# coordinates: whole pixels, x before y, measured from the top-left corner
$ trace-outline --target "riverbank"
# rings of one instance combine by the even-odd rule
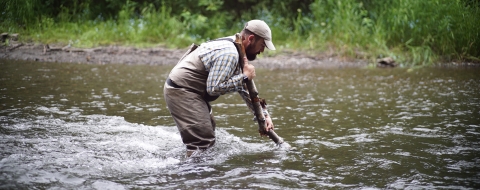
[[[19,60],[46,62],[75,63],[78,64],[114,64],[137,65],[175,65],[180,58],[187,49],[176,49],[161,47],[139,48],[128,46],[103,46],[92,48],[80,48],[64,46],[57,44],[48,44],[12,42],[7,46],[0,46],[0,59]],[[251,62],[256,68],[277,69],[296,69],[327,68],[366,67],[370,66],[375,67],[382,66],[375,61],[362,59],[357,59],[339,56],[333,51],[319,52],[313,55],[301,52],[297,52],[286,50],[278,50],[273,54],[261,54],[256,60]],[[430,65],[440,67],[480,67],[480,63],[472,62],[444,62]],[[402,66],[397,61],[396,66]]]
[[[143,48],[139,48],[124,46],[107,46],[91,48],[76,48],[58,45],[27,43],[10,43],[10,46],[2,46],[0,52],[0,59],[27,60],[43,62],[57,62],[87,64],[119,64],[136,65],[140,64],[147,65],[174,65],[187,49],[172,49],[161,47]],[[303,69],[316,68],[331,68],[354,67],[364,67],[368,66],[368,61],[364,60],[352,59],[336,56],[334,53],[328,52],[319,53],[315,55],[308,55],[303,53],[281,50],[274,55],[264,55],[259,57],[251,63],[258,68],[280,69],[297,68]]]

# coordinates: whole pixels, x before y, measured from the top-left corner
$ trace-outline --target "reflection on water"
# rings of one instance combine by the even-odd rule
[[[177,130],[165,106],[162,89],[164,80],[171,67],[165,66],[89,65],[27,62],[15,62],[0,60],[0,147],[0,189],[111,189],[156,188],[178,189],[197,188],[229,189],[248,188],[280,189],[371,188],[405,189],[444,188],[449,189],[480,188],[480,141],[480,77],[478,68],[427,68],[410,71],[402,69],[365,69],[257,70],[256,83],[262,97],[267,99],[277,133],[295,148],[287,151],[277,148],[271,140],[258,137],[256,125],[238,94],[223,96],[212,105],[217,119],[217,132],[218,142],[214,148],[198,157],[187,159]]]

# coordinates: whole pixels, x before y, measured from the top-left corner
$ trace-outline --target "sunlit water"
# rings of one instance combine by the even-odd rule
[[[257,69],[256,83],[261,97],[266,98],[278,134],[294,148],[287,150],[276,147],[272,141],[258,136],[256,125],[238,94],[226,95],[212,104],[217,122],[217,145],[209,151],[191,159],[184,159],[185,151],[178,132],[165,106],[162,87],[170,66],[91,65],[27,62],[15,62],[0,60],[0,189],[246,189],[476,189],[480,188],[480,68],[371,69],[352,68],[346,69],[274,70]]]

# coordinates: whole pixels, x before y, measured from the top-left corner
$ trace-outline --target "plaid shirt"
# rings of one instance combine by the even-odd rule
[[[232,42],[225,40],[218,40],[204,43],[199,46],[198,54],[200,59],[204,64],[206,69],[209,73],[207,80],[207,93],[213,96],[223,95],[232,92],[239,92],[240,95],[244,100],[252,113],[254,113],[253,105],[250,99],[244,83],[243,82],[244,75],[242,70],[244,69],[238,65],[239,55],[236,48]],[[263,110],[264,115],[268,115],[267,109]],[[234,35],[229,37],[230,38],[235,39]]]

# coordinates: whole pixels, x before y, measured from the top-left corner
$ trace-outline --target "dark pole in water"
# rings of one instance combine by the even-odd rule
[[[261,101],[257,94],[259,94],[253,81],[254,80],[248,80],[246,83],[247,87],[254,109],[254,113],[257,119],[259,126],[259,131],[265,131],[265,116],[263,115],[260,101]],[[245,50],[241,41],[241,36],[238,34],[236,34],[236,39],[234,44],[239,51],[239,55],[240,59],[239,58],[241,68],[243,68],[244,63],[243,62],[243,58],[245,55]],[[278,145],[280,145],[284,142],[282,138],[277,135],[273,130],[269,130],[266,134]]]

